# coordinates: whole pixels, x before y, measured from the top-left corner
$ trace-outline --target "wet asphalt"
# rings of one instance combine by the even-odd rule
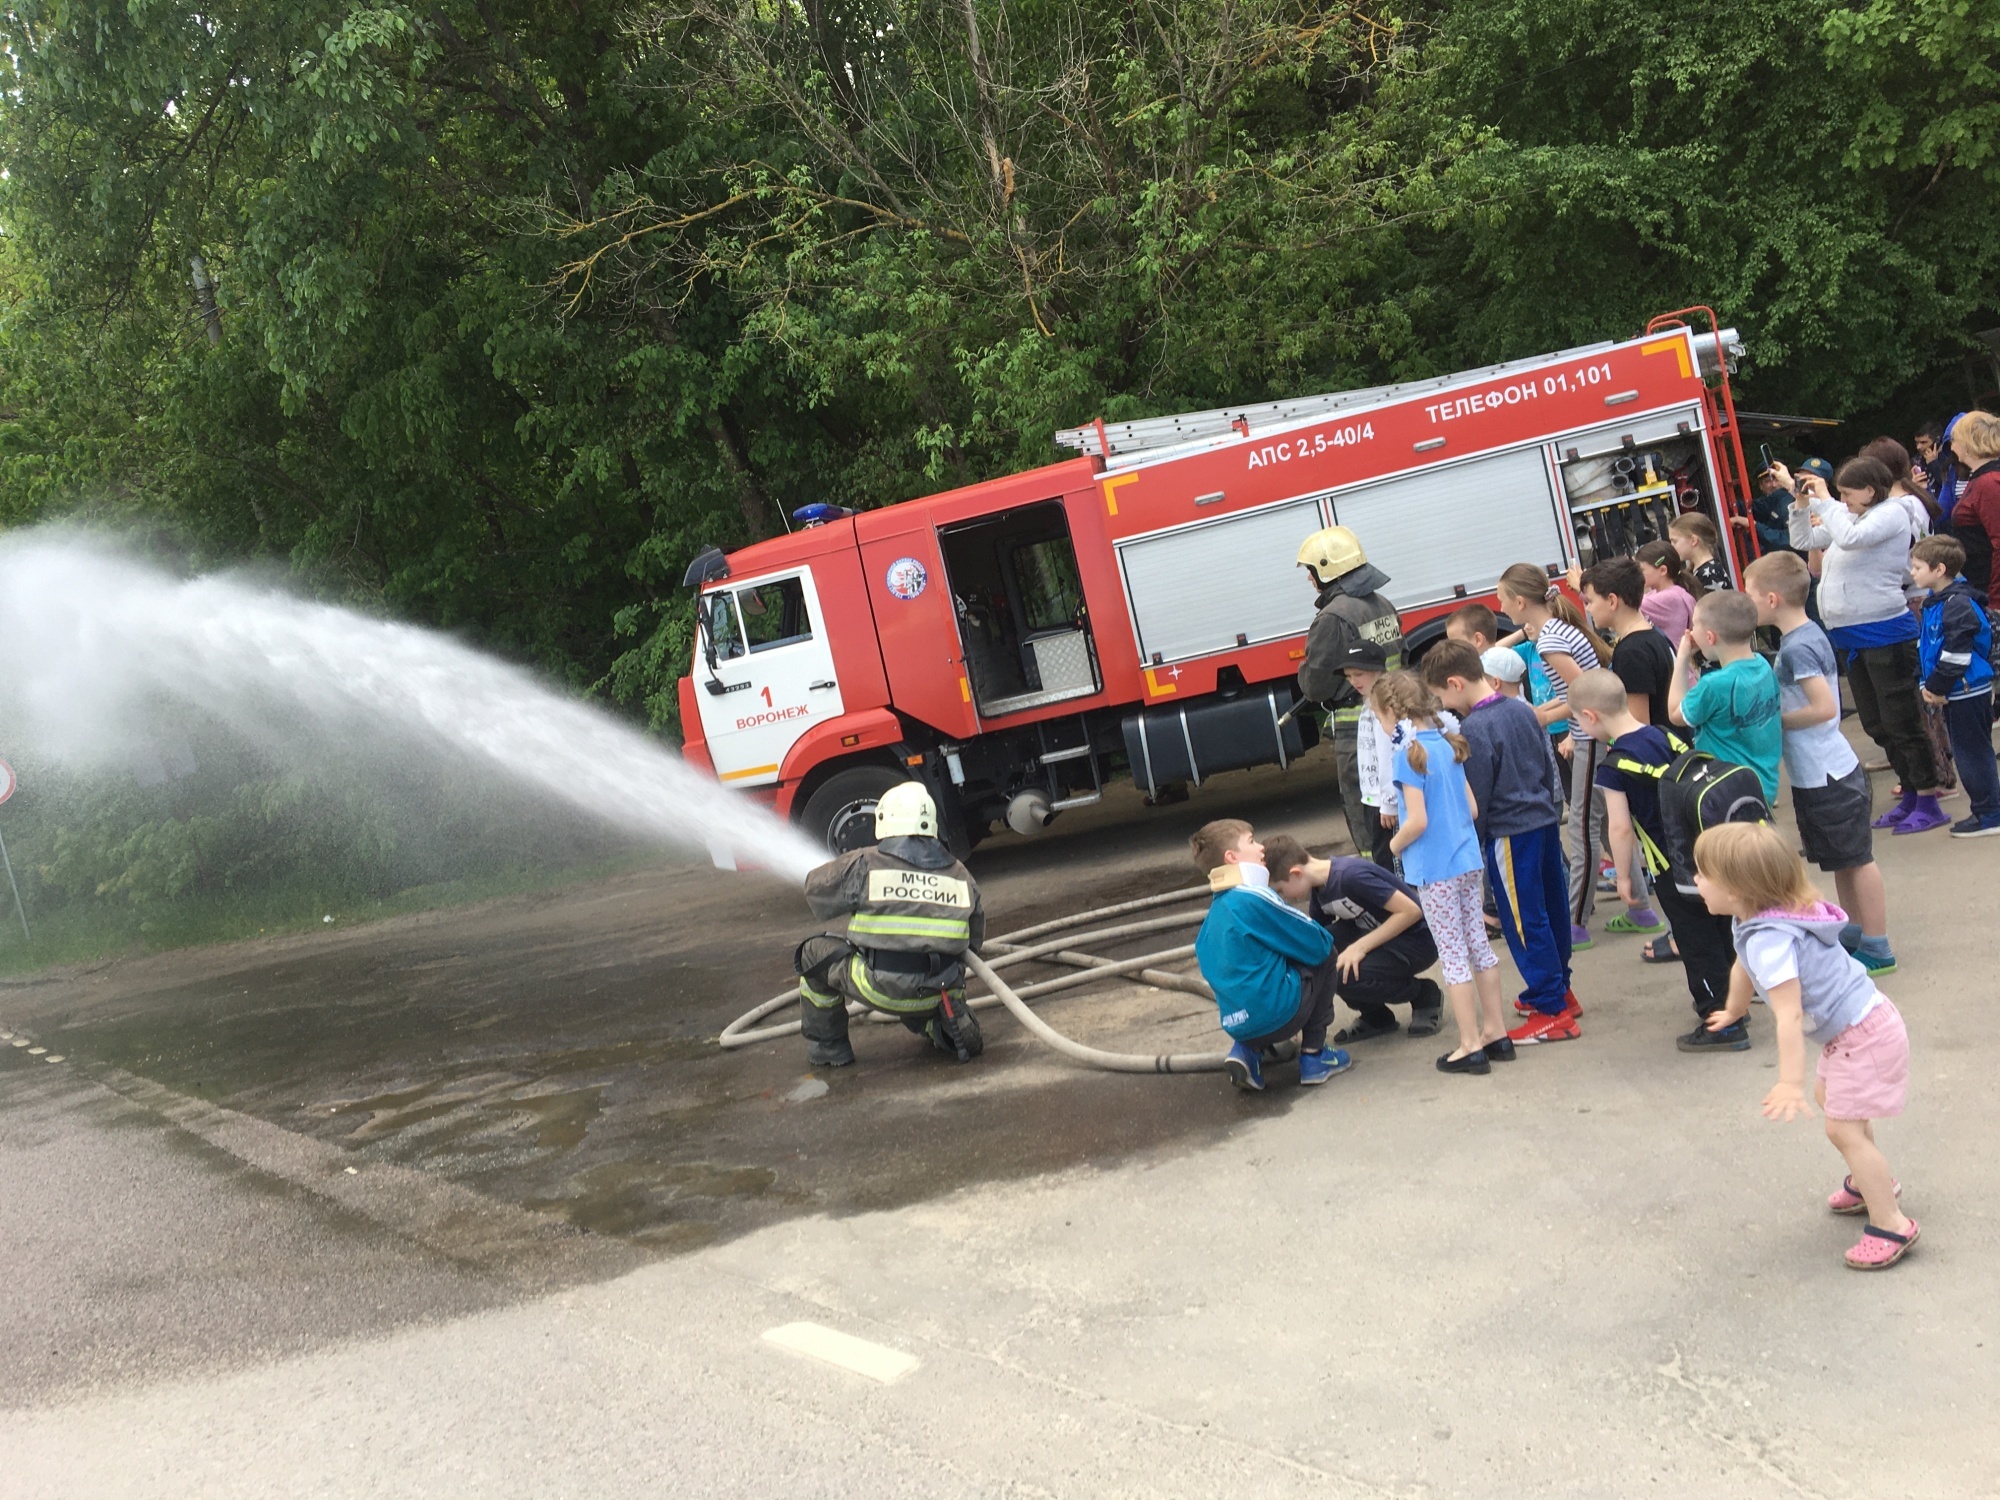
[[[986,1057],[963,1068],[898,1026],[854,1025],[857,1067],[812,1074],[796,1037],[727,1052],[715,1040],[729,1020],[787,986],[791,947],[817,925],[796,892],[770,879],[671,863],[581,888],[331,932],[153,956],[0,984],[0,1023],[39,1052],[0,1043],[0,1171],[17,1179],[0,1216],[26,1215],[6,1240],[49,1248],[0,1291],[0,1302],[61,1309],[57,1318],[0,1319],[0,1406],[57,1398],[112,1382],[272,1356],[602,1277],[799,1216],[893,1210],[977,1184],[1185,1151],[1213,1142],[1241,1116],[1235,1096],[1059,1066],[1007,1017],[989,1013]],[[1207,817],[1241,813],[1324,840],[1342,825],[1322,761],[1210,783],[1185,804],[1147,810],[1129,790],[1029,841],[1004,836],[974,853],[994,935],[1067,913],[1197,884],[1185,839]],[[1212,1006],[1197,997],[1114,984],[1045,1005],[1046,1016],[1105,1046],[1213,1051]],[[370,1199],[372,1183],[451,1191],[419,1209],[392,1213]],[[1118,958],[1191,941],[1193,925],[1102,951]],[[166,1226],[202,1224],[193,1241]]]

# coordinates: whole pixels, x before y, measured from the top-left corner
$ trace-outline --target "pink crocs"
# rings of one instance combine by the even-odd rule
[[[1827,1203],[1830,1212],[1839,1215],[1852,1215],[1866,1212],[1866,1200],[1855,1190],[1850,1176],[1844,1179],[1842,1187],[1828,1196]],[[1892,1185],[1896,1197],[1900,1198],[1901,1184],[1895,1181]]]
[[[1886,1269],[1898,1262],[1919,1239],[1920,1228],[1916,1220],[1909,1219],[1907,1233],[1899,1234],[1871,1225],[1865,1228],[1858,1243],[1846,1252],[1845,1261],[1850,1268],[1867,1271]]]

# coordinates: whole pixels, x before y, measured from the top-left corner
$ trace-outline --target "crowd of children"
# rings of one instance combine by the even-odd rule
[[[1655,934],[1644,957],[1681,964],[1698,1022],[1676,1045],[1696,1054],[1750,1050],[1752,999],[1766,1002],[1780,1073],[1763,1107],[1774,1120],[1805,1113],[1805,1042],[1821,1046],[1815,1096],[1849,1172],[1828,1208],[1869,1219],[1846,1261],[1860,1270],[1893,1265],[1917,1239],[1871,1125],[1903,1110],[1909,1051],[1903,1019],[1875,982],[1897,968],[1873,832],[1913,833],[1941,826],[1939,771],[1925,743],[1918,705],[1937,713],[1971,808],[1954,836],[2000,834],[2000,767],[1995,760],[1993,639],[1983,591],[1962,576],[1967,554],[1954,537],[1920,535],[1881,462],[1866,456],[1824,473],[1802,471],[1790,523],[1797,550],[1772,548],[1745,568],[1737,589],[1711,522],[1686,515],[1635,559],[1608,559],[1570,576],[1583,607],[1532,563],[1506,569],[1496,591],[1513,633],[1483,604],[1460,607],[1414,672],[1355,662],[1378,746],[1375,790],[1388,848],[1318,859],[1287,835],[1258,846],[1248,824],[1212,823],[1195,838],[1195,857],[1222,890],[1256,889],[1257,923],[1219,903],[1197,949],[1232,1034],[1232,1080],[1261,1089],[1260,1051],[1273,1036],[1304,1031],[1300,1081],[1317,1082],[1350,1064],[1346,1052],[1318,1052],[1338,995],[1358,1016],[1335,1040],[1361,1042],[1398,1030],[1391,1005],[1410,1004],[1413,1036],[1438,1030],[1439,992],[1421,973],[1435,959],[1458,1035],[1439,1070],[1483,1075],[1527,1045],[1581,1036],[1571,954],[1587,945],[1600,878],[1624,905],[1606,931]],[[1869,735],[1886,749],[1901,781],[1896,806],[1875,817],[1867,771],[1840,728],[1843,669]],[[1482,913],[1482,889],[1522,981],[1511,1030],[1503,1019],[1499,966]],[[1276,997],[1240,991],[1232,975],[1257,971],[1235,948],[1262,944],[1279,934],[1260,963],[1289,969]],[[1796,838],[1771,824],[1782,771],[1789,781]],[[1806,865],[1832,876],[1839,904],[1823,901]],[[1245,876],[1252,850],[1270,867]]]

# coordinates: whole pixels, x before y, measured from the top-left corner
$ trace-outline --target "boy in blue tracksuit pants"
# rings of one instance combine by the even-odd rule
[[[1994,681],[1991,626],[1984,596],[1960,575],[1966,557],[1962,544],[1954,537],[1939,535],[1922,538],[1910,551],[1911,581],[1930,592],[1923,609],[1919,642],[1919,675],[1924,701],[1942,706],[1954,762],[1970,803],[1970,815],[1951,826],[1953,837],[1977,837],[2000,833],[2000,778],[1992,743]]]
[[[1260,1059],[1265,1048],[1298,1034],[1301,1085],[1318,1085],[1352,1065],[1347,1052],[1325,1047],[1338,975],[1331,934],[1311,918],[1287,905],[1271,888],[1263,850],[1248,823],[1227,818],[1205,824],[1191,840],[1191,853],[1217,893],[1196,940],[1196,956],[1203,977],[1216,994],[1222,1027],[1233,1038],[1225,1067],[1234,1086],[1254,1091],[1264,1088]]]
[[[1577,1038],[1580,1010],[1571,987],[1572,936],[1566,856],[1562,844],[1561,771],[1540,720],[1521,700],[1506,696],[1487,678],[1480,654],[1464,642],[1448,639],[1433,646],[1423,659],[1421,676],[1439,701],[1458,715],[1470,750],[1464,770],[1478,807],[1477,829],[1504,936],[1524,984],[1515,1009],[1529,1019],[1509,1034],[1516,1045]]]

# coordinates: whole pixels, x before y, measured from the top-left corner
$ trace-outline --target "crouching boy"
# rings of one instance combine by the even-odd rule
[[[852,1065],[846,1005],[852,999],[893,1016],[945,1053],[965,1063],[983,1051],[980,1029],[966,1002],[964,952],[979,949],[985,930],[978,885],[937,836],[936,806],[923,784],[912,781],[888,789],[877,802],[877,845],[850,852],[814,870],[806,877],[805,894],[815,917],[848,916],[847,935],[823,934],[808,938],[795,950],[794,965],[800,978],[801,1022],[811,1067]]]
[[[1204,979],[1215,992],[1223,1029],[1233,1038],[1225,1066],[1232,1083],[1241,1089],[1262,1090],[1261,1055],[1264,1049],[1297,1034],[1300,1039],[1300,1083],[1318,1085],[1352,1065],[1346,1052],[1324,1046],[1332,1017],[1337,968],[1331,935],[1308,917],[1290,907],[1273,891],[1263,849],[1247,822],[1225,818],[1205,824],[1190,841],[1193,859],[1209,878],[1215,898],[1196,939],[1196,957]]]
[[[1443,996],[1435,981],[1418,977],[1438,962],[1438,954],[1415,891],[1392,873],[1361,857],[1314,858],[1295,838],[1280,833],[1265,843],[1265,861],[1275,891],[1293,907],[1304,903],[1311,918],[1333,934],[1337,995],[1358,1013],[1356,1019],[1334,1036],[1336,1043],[1348,1045],[1397,1032],[1401,1027],[1390,1006],[1411,1005],[1410,1035],[1429,1036],[1440,1030]]]

